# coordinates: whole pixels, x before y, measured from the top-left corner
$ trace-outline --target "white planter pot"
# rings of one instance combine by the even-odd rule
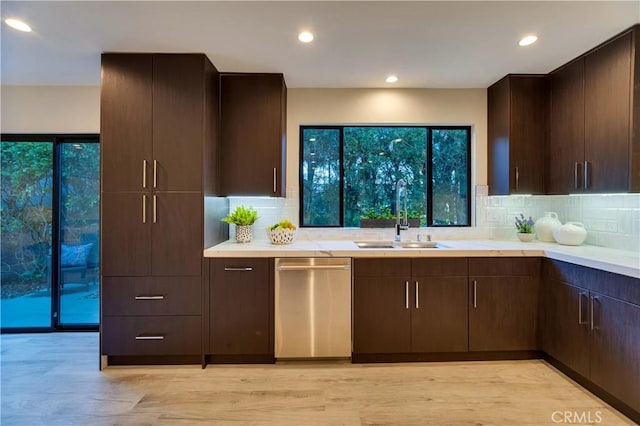
[[[251,242],[252,238],[252,226],[250,225],[245,226],[237,225],[236,226],[236,241],[239,243],[247,243]]]

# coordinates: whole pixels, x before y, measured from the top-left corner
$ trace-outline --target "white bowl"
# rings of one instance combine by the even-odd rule
[[[285,244],[289,244],[293,242],[295,230],[284,228],[273,230],[267,228],[266,230],[272,244],[281,245]]]

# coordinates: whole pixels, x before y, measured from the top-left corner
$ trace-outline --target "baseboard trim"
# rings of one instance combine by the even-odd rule
[[[201,364],[201,355],[154,355],[152,356],[107,356],[107,366],[128,365],[188,365],[195,364],[197,365]]]
[[[481,352],[453,352],[431,353],[400,353],[378,354],[366,354],[352,353],[352,363],[382,363],[405,362],[437,362],[460,361],[478,361],[511,360],[538,359],[542,358],[542,352],[538,351],[485,351]]]
[[[205,363],[208,364],[275,364],[275,359],[274,354],[233,354],[229,355],[225,354],[226,355],[205,355]]]

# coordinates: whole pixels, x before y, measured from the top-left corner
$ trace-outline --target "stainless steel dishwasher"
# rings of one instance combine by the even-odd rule
[[[342,358],[351,357],[351,258],[275,258],[275,357],[280,359],[321,358]]]

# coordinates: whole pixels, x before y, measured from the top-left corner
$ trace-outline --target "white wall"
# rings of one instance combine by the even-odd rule
[[[472,125],[472,184],[486,185],[487,179],[487,127],[486,89],[289,89],[287,95],[287,183],[288,193],[297,197],[299,165],[299,125],[336,124],[411,124]]]
[[[0,130],[4,133],[99,133],[100,127],[100,88],[96,86],[2,86],[0,93],[1,104],[1,113]]]

